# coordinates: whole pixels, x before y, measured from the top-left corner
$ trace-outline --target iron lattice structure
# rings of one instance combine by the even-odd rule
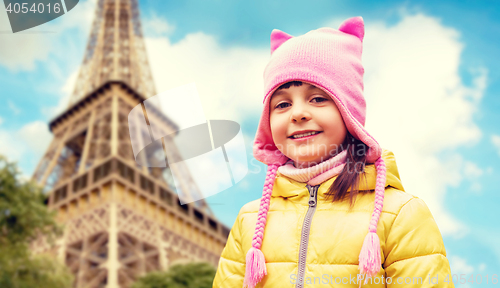
[[[140,30],[139,13],[136,0],[98,0],[96,14],[80,74],[70,105],[64,112],[50,122],[49,126],[54,138],[37,166],[33,178],[45,187],[49,194],[48,207],[57,211],[57,218],[65,227],[64,234],[52,248],[41,238],[31,245],[35,253],[46,252],[52,253],[64,261],[75,275],[74,287],[128,287],[139,276],[150,271],[165,269],[176,262],[205,261],[216,266],[230,230],[216,220],[204,199],[181,206],[174,187],[173,176],[181,180],[181,187],[186,194],[199,192],[186,167],[181,171],[165,167],[154,167],[159,158],[178,159],[180,154],[170,136],[164,137],[162,151],[149,151],[140,154],[152,165],[139,166],[134,159],[129,133],[147,136],[147,128],[135,127],[130,132],[127,118],[132,108],[155,94]],[[175,135],[176,125],[160,110],[148,110],[146,120],[161,124],[164,135]]]
[[[115,80],[125,82],[136,91],[147,98],[155,95],[156,93],[146,54],[143,37],[137,0],[98,0],[94,18],[84,58],[69,105],[71,105],[108,81]]]

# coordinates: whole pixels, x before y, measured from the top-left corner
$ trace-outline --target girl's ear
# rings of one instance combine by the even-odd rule
[[[294,37],[282,31],[277,29],[273,29],[270,39],[271,45],[271,54],[280,46],[285,42],[291,38],[293,38]]]
[[[362,43],[364,36],[364,25],[363,18],[359,16],[357,17],[353,17],[346,20],[340,25],[339,30],[340,31],[353,35],[359,38]]]

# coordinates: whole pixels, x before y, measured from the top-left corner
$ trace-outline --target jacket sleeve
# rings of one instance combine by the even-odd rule
[[[385,260],[383,264],[386,274],[386,283],[387,287],[399,288],[400,287],[443,287],[450,288],[454,287],[449,263],[447,258],[442,236],[434,219],[430,211],[424,201],[417,197],[414,197],[404,204],[395,219],[386,240],[386,245],[384,250]]]
[[[241,232],[240,228],[242,215],[241,209],[237,218],[230,232],[225,246],[222,252],[214,280],[213,285],[214,288],[238,288],[243,287],[243,282],[245,271],[246,253],[242,250],[241,237]]]

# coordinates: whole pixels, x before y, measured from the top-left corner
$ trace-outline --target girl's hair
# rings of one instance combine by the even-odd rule
[[[371,192],[371,190],[359,190],[359,182],[361,174],[364,173],[367,155],[366,154],[369,148],[366,144],[354,137],[347,131],[346,137],[340,148],[342,149],[336,152],[340,153],[344,150],[347,150],[346,164],[330,187],[325,195],[329,198],[333,196],[332,202],[341,201],[345,199],[349,194],[350,198],[350,209],[353,205],[353,201],[356,197],[358,193],[364,193]],[[303,81],[290,81],[279,86],[276,91],[289,88],[291,86],[297,87],[302,85]],[[350,189],[350,193],[348,193],[349,187]]]
[[[371,190],[359,190],[359,182],[361,174],[364,173],[368,148],[369,148],[366,144],[352,136],[348,131],[344,142],[341,146],[342,150],[347,150],[346,163],[343,169],[339,174],[326,193],[327,197],[333,196],[333,202],[344,200],[349,194],[350,198],[350,209],[353,205],[353,201],[356,197],[358,193],[364,193],[371,192]],[[350,193],[347,192],[350,187]]]
[[[291,86],[298,87],[302,85],[304,83],[301,81],[289,81],[291,82],[287,82],[278,87],[275,92],[282,89],[287,89]]]

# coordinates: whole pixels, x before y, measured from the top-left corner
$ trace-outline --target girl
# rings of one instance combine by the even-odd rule
[[[271,33],[271,58],[264,72],[265,91],[264,106],[253,148],[255,158],[268,166],[262,199],[245,204],[240,211],[221,256],[213,287],[355,287],[363,284],[367,287],[452,287],[449,264],[440,232],[427,206],[421,199],[405,192],[401,183],[393,153],[383,149],[364,127],[365,119],[365,101],[363,95],[363,69],[361,58],[364,24],[361,16],[345,20],[338,29],[322,28],[296,38],[276,29]]]

